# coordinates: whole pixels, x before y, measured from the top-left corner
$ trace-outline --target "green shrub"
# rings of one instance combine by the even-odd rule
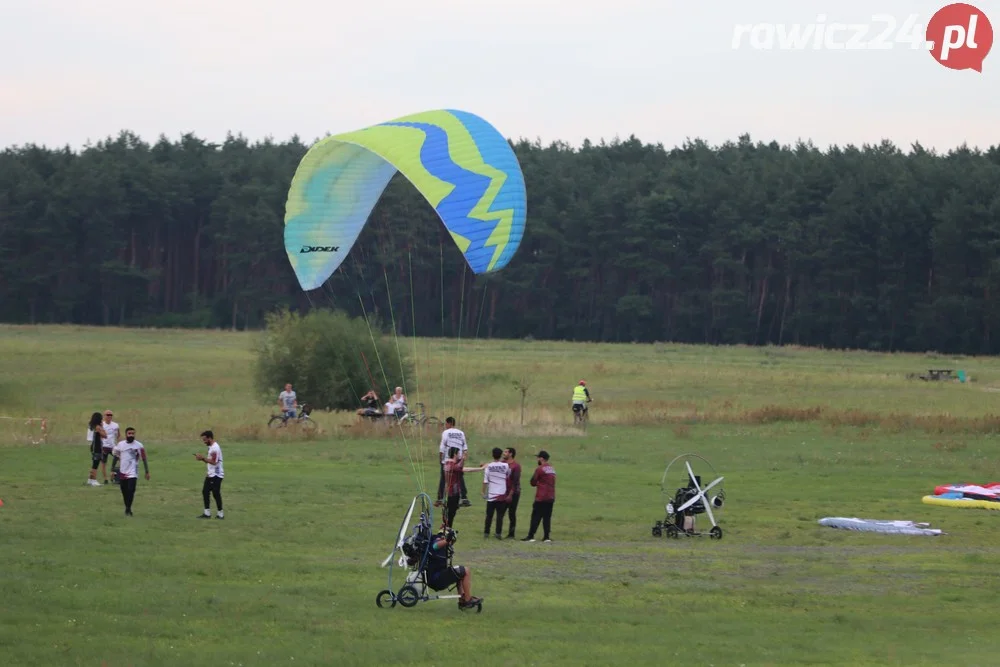
[[[285,310],[268,315],[265,329],[255,340],[254,350],[256,357],[254,372],[255,388],[266,402],[273,403],[286,383],[293,383],[300,404],[307,403],[318,409],[352,409],[360,407],[360,396],[373,387],[384,404],[395,386],[405,386],[403,379],[412,375],[410,363],[400,344],[398,354],[396,342],[373,321],[371,330],[364,319],[349,317],[341,311],[317,310],[302,316]]]

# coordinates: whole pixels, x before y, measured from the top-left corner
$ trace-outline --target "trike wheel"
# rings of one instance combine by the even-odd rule
[[[711,539],[722,539],[722,529],[718,526],[714,526],[710,531],[709,535]]]
[[[415,606],[419,601],[420,597],[416,588],[411,585],[404,585],[398,592],[396,597],[399,604],[405,608],[410,608]]]
[[[393,608],[396,604],[396,600],[391,591],[387,589],[379,592],[376,598],[376,603],[379,608]]]

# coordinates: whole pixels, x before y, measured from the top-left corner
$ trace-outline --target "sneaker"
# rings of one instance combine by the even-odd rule
[[[521,539],[521,541],[526,542],[535,542],[535,539],[531,537],[526,537]]]
[[[484,533],[484,539],[488,539],[491,536],[490,533],[486,532],[488,533]]]
[[[470,507],[471,505],[471,501],[470,503],[469,499],[465,498],[460,501],[460,506],[465,507]]]
[[[210,519],[211,517],[211,515],[207,514],[202,514],[197,517],[199,519]]]
[[[550,543],[553,541],[549,538],[546,538],[542,541],[545,543]]]
[[[225,517],[221,514],[219,514],[214,518],[221,520],[225,519],[223,518]]]
[[[500,534],[496,534],[495,537],[496,539],[501,540],[503,539],[502,535]]]
[[[103,483],[104,485],[108,485],[109,483],[109,482],[106,478]]]

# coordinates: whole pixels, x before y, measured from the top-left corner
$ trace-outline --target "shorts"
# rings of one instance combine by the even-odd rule
[[[283,411],[282,415],[287,419],[292,419],[296,418],[296,412],[293,408],[292,410],[287,410]]]
[[[112,448],[108,447],[102,447],[102,451],[100,457],[101,462],[107,462],[109,456],[113,456]]]
[[[91,451],[92,459],[91,470],[97,470],[102,460],[102,454],[99,452]]]
[[[463,566],[453,566],[437,572],[428,578],[428,585],[433,589],[438,591],[446,589],[454,585],[464,578],[466,574],[466,568]]]

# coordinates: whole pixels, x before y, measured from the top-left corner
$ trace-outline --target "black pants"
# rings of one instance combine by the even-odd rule
[[[120,488],[124,503],[126,513],[131,514],[131,510],[137,486],[137,478],[122,478],[120,481]]]
[[[445,496],[444,494],[445,478],[445,472],[443,467],[443,463],[440,463],[440,469],[439,484],[437,494],[437,500],[443,500]],[[464,474],[460,479],[461,489],[461,499],[467,499],[467,491]]]
[[[487,501],[484,534],[489,535],[492,522],[493,522],[494,512],[496,515],[496,535],[501,537],[503,526],[503,518],[507,508],[507,504],[501,500]]]
[[[210,495],[214,497],[218,511],[223,511],[223,505],[221,493],[221,486],[224,478],[216,477],[210,477],[206,476],[202,491],[204,503],[204,507],[206,511],[210,509]]]
[[[449,496],[447,500],[447,523],[449,527],[454,528],[454,520],[459,508],[460,496]]]
[[[507,505],[507,513],[509,521],[509,528],[508,537],[514,537],[517,522],[516,517],[516,511],[519,503],[520,493],[517,493],[512,495],[511,501]]]
[[[544,539],[550,539],[551,518],[553,509],[554,501],[534,501],[528,537],[529,539],[534,537],[541,522],[544,530]]]

